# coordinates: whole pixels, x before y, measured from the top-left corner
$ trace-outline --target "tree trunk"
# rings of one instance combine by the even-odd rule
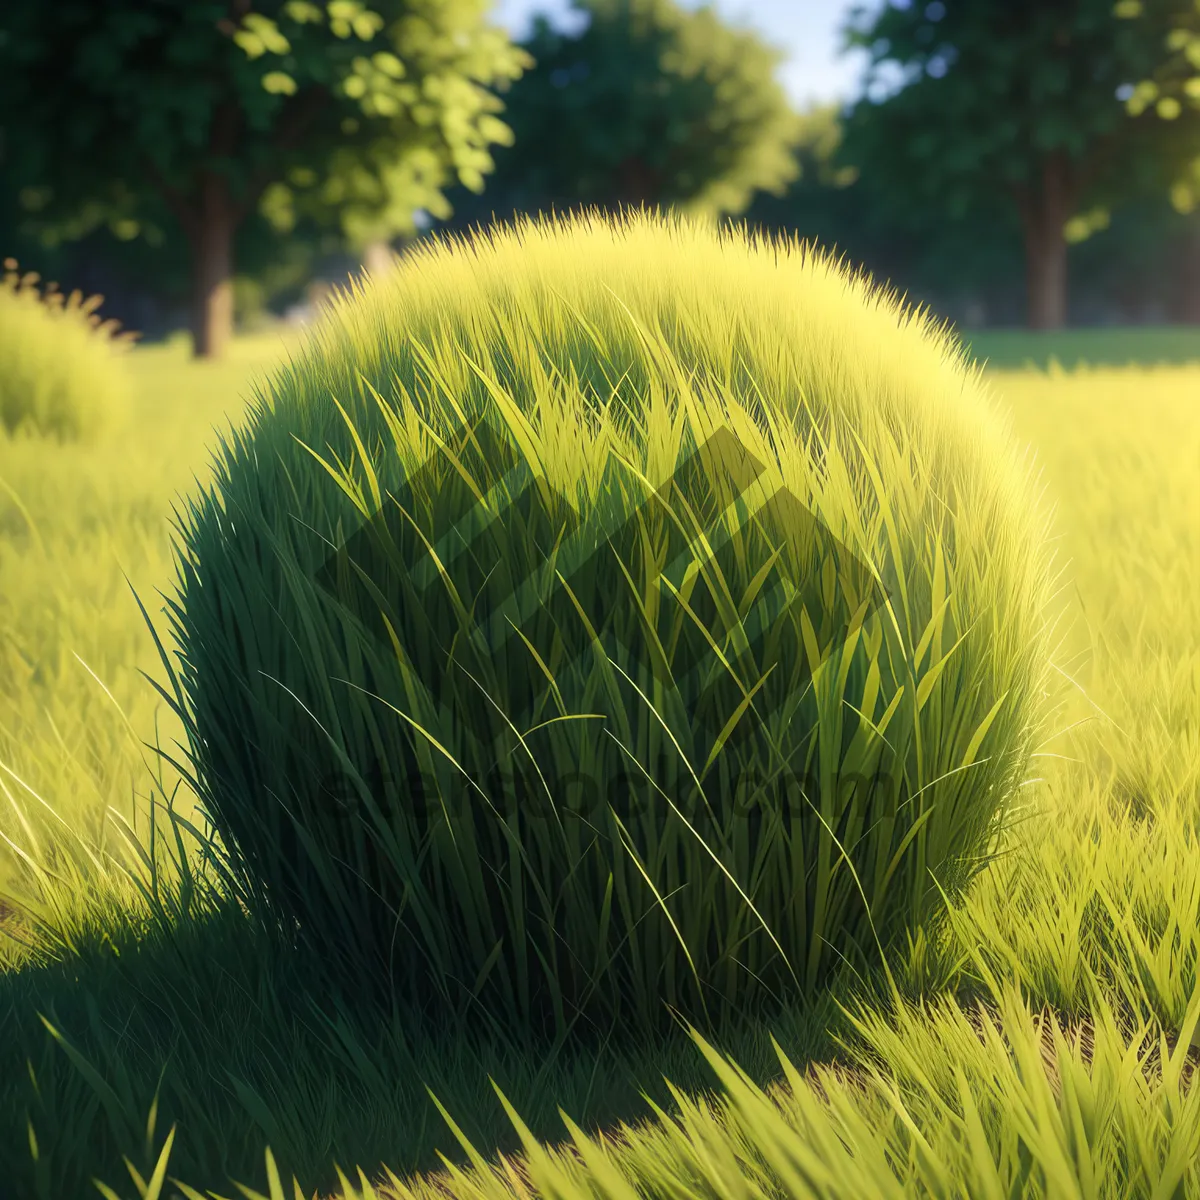
[[[1065,327],[1067,315],[1067,244],[1063,228],[1071,215],[1074,199],[1069,167],[1065,154],[1054,151],[1043,160],[1041,177],[1033,187],[1021,197],[1021,212],[1025,244],[1027,300],[1027,324],[1032,330],[1050,330]]]
[[[217,359],[222,356],[233,332],[233,243],[237,225],[236,214],[225,181],[219,176],[209,174],[202,184],[198,213],[191,239],[192,267],[191,327],[194,357],[198,359]]]

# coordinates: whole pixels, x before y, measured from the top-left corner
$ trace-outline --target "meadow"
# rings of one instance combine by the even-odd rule
[[[769,1028],[731,1028],[714,1049],[685,1034],[659,1045],[532,1061],[515,1049],[468,1038],[432,1045],[412,1038],[403,1014],[368,1025],[286,943],[249,921],[203,850],[205,828],[167,754],[182,733],[151,683],[163,670],[134,591],[165,641],[161,596],[172,584],[171,506],[206,477],[215,429],[238,419],[248,380],[288,353],[279,334],[239,340],[224,363],[194,364],[179,341],[133,351],[138,403],[124,425],[92,446],[0,437],[0,897],[0,1124],[0,1200],[65,1200],[94,1195],[156,1197],[233,1194],[233,1179],[277,1197],[306,1194],[391,1196],[722,1197],[759,1196],[1200,1197],[1200,1091],[1190,1086],[1200,1041],[1200,337],[1189,331],[1121,331],[1119,367],[1112,338],[983,334],[965,339],[999,365],[989,380],[1041,464],[1066,560],[1067,643],[1055,662],[1064,697],[1059,731],[1038,752],[1012,842],[955,907],[945,939],[892,965],[899,990],[842,988],[817,1008],[790,1010]]]

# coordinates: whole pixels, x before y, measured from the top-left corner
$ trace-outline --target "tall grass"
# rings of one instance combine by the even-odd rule
[[[262,1148],[269,1143],[282,1180],[297,1175],[305,1194],[365,1195],[356,1163],[385,1195],[506,1195],[612,1196],[865,1195],[1198,1196],[1195,1064],[1198,941],[1200,762],[1200,417],[1196,369],[1006,373],[991,378],[1020,438],[1035,447],[1057,515],[1071,607],[1069,642],[1056,660],[1070,697],[1066,733],[1040,748],[1027,818],[954,910],[943,938],[892,963],[907,998],[839,992],[849,1016],[832,1004],[708,1039],[716,1058],[685,1037],[637,1055],[531,1061],[463,1038],[443,1045],[412,1043],[404,1017],[365,1028],[307,979],[303,960],[220,897],[219,872],[204,872],[199,840],[180,829],[192,875],[183,870],[160,808],[157,886],[141,894],[123,868],[138,861],[116,818],[127,813],[145,843],[149,800],[176,788],[165,768],[161,793],[142,763],[140,741],[180,736],[137,668],[156,673],[156,652],[124,583],[126,570],[165,636],[154,588],[170,584],[167,515],[175,492],[205,478],[212,427],[239,415],[243,380],[275,353],[258,345],[227,366],[193,365],[176,349],[138,348],[131,359],[140,394],[128,450],[0,444],[0,631],[23,652],[4,667],[3,814],[5,885],[45,921],[17,930],[39,953],[12,947],[0,987],[0,1177],[18,1197],[94,1197],[93,1176],[124,1197],[149,1196],[120,1161],[125,1154],[146,1183],[155,1169],[219,1196],[239,1194],[230,1177],[273,1191]],[[489,1165],[473,1164],[423,1084]],[[543,1145],[526,1146],[488,1076]],[[768,1036],[772,1033],[802,1078],[789,1080]],[[175,810],[192,818],[191,798],[179,790]],[[557,1105],[589,1135],[576,1141]],[[335,1159],[357,1185],[340,1186]],[[158,1196],[192,1194],[168,1182]],[[386,1184],[383,1163],[407,1183]]]
[[[187,509],[174,629],[197,788],[231,851],[248,898],[298,922],[302,937],[346,973],[394,984],[409,1009],[429,1005],[532,1034],[661,1034],[675,1012],[703,1022],[815,992],[841,961],[863,968],[931,923],[979,869],[1013,802],[1045,716],[1054,566],[1032,480],[977,376],[938,329],[813,252],[644,213],[517,225],[472,242],[422,251],[335,307],[222,448],[213,487]],[[332,602],[326,567],[335,552],[343,579]],[[340,770],[348,788],[335,796],[325,781]]]
[[[37,823],[38,846],[57,861],[91,863],[72,835],[121,851],[108,811],[112,807],[145,830],[150,763],[170,787],[171,768],[142,744],[158,738],[166,750],[184,733],[142,675],[157,669],[158,657],[130,588],[147,598],[160,632],[168,634],[155,593],[167,587],[173,568],[171,517],[174,496],[208,477],[211,441],[244,410],[243,391],[253,374],[286,354],[286,343],[276,335],[238,342],[228,361],[189,368],[185,342],[134,348],[127,364],[135,386],[128,422],[118,442],[56,444],[0,437],[0,764],[0,785],[0,834],[24,834],[14,806],[30,803],[48,819]],[[29,869],[11,852],[0,866],[0,890],[17,890],[23,904],[37,904],[38,893]],[[50,817],[13,778],[13,773],[51,804],[66,825]],[[184,817],[193,813],[189,797],[179,807]]]
[[[14,259],[5,259],[0,277],[0,433],[48,436],[60,441],[89,440],[118,427],[129,414],[130,382],[118,355],[138,335],[118,332],[119,322],[101,319],[97,311],[103,299],[100,295],[85,299],[78,290],[66,296],[51,283],[42,294],[36,272],[20,273]]]

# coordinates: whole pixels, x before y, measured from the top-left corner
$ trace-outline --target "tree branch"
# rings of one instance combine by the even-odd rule
[[[146,158],[145,165],[148,177],[178,221],[187,237],[193,237],[199,227],[199,214],[189,205],[183,192],[168,181],[152,160]]]
[[[1112,133],[1097,139],[1094,150],[1081,161],[1076,178],[1077,198],[1081,200],[1095,183],[1100,179],[1112,162],[1118,139]]]
[[[296,148],[329,98],[328,88],[317,85],[291,97],[283,108],[270,140],[270,148],[276,152],[286,152]],[[240,219],[248,215],[261,197],[267,186],[278,177],[277,165],[265,166],[252,174],[244,195],[236,210]]]
[[[242,122],[242,115],[236,104],[224,99],[216,107],[210,132],[209,145],[209,153],[215,157],[232,158],[237,148],[238,136]]]

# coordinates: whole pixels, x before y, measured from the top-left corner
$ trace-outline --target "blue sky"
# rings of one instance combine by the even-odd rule
[[[713,0],[713,7],[722,19],[734,25],[751,28],[782,50],[787,56],[778,69],[778,77],[795,104],[802,109],[812,102],[852,97],[863,63],[859,57],[839,58],[837,31],[850,6],[847,0]],[[570,30],[579,27],[568,0],[495,0],[495,20],[519,39],[528,32],[534,12],[544,12],[557,27]],[[701,6],[701,0],[676,0],[684,8],[693,9]]]

